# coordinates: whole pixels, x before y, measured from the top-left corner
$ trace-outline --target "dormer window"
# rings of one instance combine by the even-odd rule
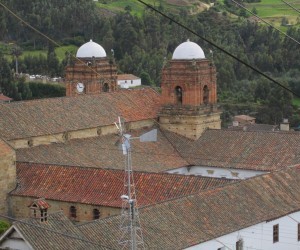
[[[32,211],[32,217],[35,218],[39,218],[41,222],[46,222],[47,220],[48,209],[50,206],[45,200],[44,198],[40,198],[33,201],[29,206],[29,207]]]

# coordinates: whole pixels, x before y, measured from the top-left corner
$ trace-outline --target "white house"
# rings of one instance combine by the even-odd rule
[[[138,86],[141,86],[141,78],[138,77],[134,75],[130,74],[121,74],[116,77],[118,77],[117,79],[118,85],[122,88],[130,88]]]

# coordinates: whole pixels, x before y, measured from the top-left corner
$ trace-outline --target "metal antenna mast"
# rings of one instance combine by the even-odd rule
[[[140,139],[141,142],[152,141],[157,141],[157,131],[156,129],[144,134],[139,137],[132,137],[128,134],[124,134],[124,131],[121,119],[119,116],[118,121],[118,125],[116,122],[115,124],[119,131],[122,142],[122,147],[123,155],[125,155],[125,164],[124,187],[124,193],[121,197],[122,201],[122,206],[121,223],[120,227],[121,231],[121,238],[119,242],[123,249],[135,250],[140,249],[145,249],[144,245],[142,232],[140,224],[140,220],[137,205],[134,181],[132,168],[131,147],[130,140],[135,139]]]

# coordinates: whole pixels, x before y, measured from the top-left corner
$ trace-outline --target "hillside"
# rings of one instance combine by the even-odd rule
[[[181,10],[182,11],[186,11],[191,14],[196,14],[204,10],[209,8],[211,5],[199,0],[145,0],[144,2],[160,9],[163,9],[171,12],[175,14],[179,14]],[[125,10],[130,11],[133,15],[141,16],[145,8],[143,4],[135,0],[131,1],[123,0],[98,0],[97,5],[100,8],[105,9],[112,13],[117,13]]]

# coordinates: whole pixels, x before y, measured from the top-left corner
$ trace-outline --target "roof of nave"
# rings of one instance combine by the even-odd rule
[[[147,119],[156,118],[160,103],[160,95],[154,90],[150,88],[143,88],[141,89],[121,90],[119,91],[94,95],[82,95],[75,97],[68,97],[54,98],[26,101],[15,102],[4,104],[0,104],[0,137],[9,140],[45,135],[61,133],[67,131],[71,131],[108,125],[112,124],[116,120],[118,116],[122,116],[127,122]]]
[[[289,133],[277,131],[273,132],[261,131],[247,131],[221,130],[207,129],[198,140],[194,141],[173,133],[165,132],[167,138],[179,153],[190,165],[219,167],[224,168],[231,168],[264,171],[270,171],[279,169],[283,167],[300,163],[300,132],[289,132]]]
[[[17,163],[17,169],[18,187],[10,194],[19,196],[42,197],[48,200],[53,200],[114,207],[122,207],[121,195],[124,194],[124,170],[107,170],[96,168],[40,164],[32,163]],[[188,176],[164,173],[156,173],[134,172],[133,176],[136,188],[136,194],[139,206],[144,206],[198,192],[202,190],[226,184],[232,182],[231,180],[192,176]]]
[[[124,169],[124,156],[121,151],[119,143],[119,136],[115,134],[110,134],[91,138],[79,139],[72,139],[63,143],[55,143],[48,145],[42,145],[29,148],[17,149],[17,161],[42,163],[51,164],[67,165],[113,169]],[[137,171],[156,172],[160,172],[189,165],[187,161],[181,157],[169,142],[165,136],[163,131],[158,130],[158,138],[157,142],[149,142],[143,143],[138,140],[131,140],[132,150],[132,161],[133,169]],[[151,129],[139,129],[128,132],[133,136],[139,136]]]

